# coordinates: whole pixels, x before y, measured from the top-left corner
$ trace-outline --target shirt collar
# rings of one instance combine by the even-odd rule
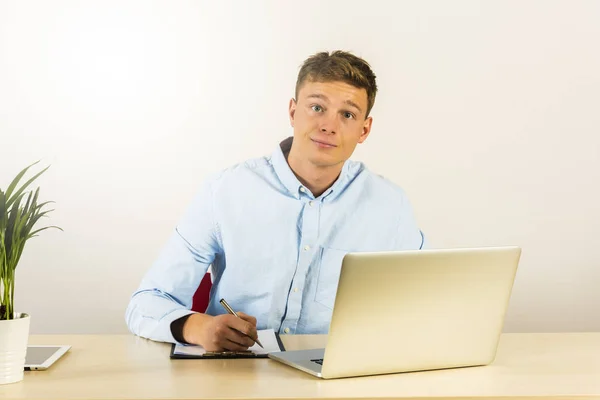
[[[292,145],[293,137],[288,137],[282,141],[273,153],[271,157],[273,167],[277,176],[286,188],[296,199],[300,199],[300,190],[303,186],[291,169],[287,161],[287,157]],[[340,175],[333,185],[324,192],[320,197],[324,199],[332,200],[338,196],[348,185],[356,174],[357,171],[350,171],[357,169],[352,167],[350,160],[346,160],[341,171]]]

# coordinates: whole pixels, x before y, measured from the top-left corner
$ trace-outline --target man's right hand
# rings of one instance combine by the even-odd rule
[[[183,336],[186,342],[193,344],[201,345],[205,349],[211,352],[228,351],[244,351],[253,346],[257,337],[256,322],[256,318],[238,311],[239,318],[229,314],[214,316],[198,313],[192,314],[186,321],[183,327]]]

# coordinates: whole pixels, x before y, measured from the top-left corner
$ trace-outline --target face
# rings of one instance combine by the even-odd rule
[[[345,162],[352,154],[357,144],[365,141],[371,129],[372,117],[366,118],[367,102],[367,93],[365,89],[360,89],[343,82],[319,82],[305,81],[298,93],[298,98],[290,100],[289,111],[290,121],[294,131],[293,149],[295,156],[307,161],[317,167],[330,167]]]

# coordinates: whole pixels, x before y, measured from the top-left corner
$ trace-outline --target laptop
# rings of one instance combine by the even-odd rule
[[[347,253],[343,260],[325,349],[276,352],[268,354],[270,358],[323,379],[489,365],[494,360],[521,253],[520,247],[491,247],[483,248],[445,249],[360,253]]]

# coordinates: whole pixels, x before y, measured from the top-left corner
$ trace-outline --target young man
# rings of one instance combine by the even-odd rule
[[[298,75],[295,97],[289,103],[289,116],[294,136],[283,141],[271,156],[253,159],[227,169],[206,180],[160,255],[132,297],[126,313],[127,326],[135,334],[158,341],[200,344],[209,351],[242,351],[253,345],[258,329],[272,328],[281,333],[327,333],[342,260],[346,252],[422,249],[424,238],[415,221],[409,200],[398,186],[371,172],[361,163],[349,160],[357,144],[365,141],[371,131],[372,119],[369,115],[374,103],[377,89],[375,76],[367,62],[347,52],[318,53],[305,61]],[[213,284],[209,306],[204,314],[190,311],[193,296],[203,276],[212,264]],[[227,314],[219,303],[222,297],[242,318]]]

